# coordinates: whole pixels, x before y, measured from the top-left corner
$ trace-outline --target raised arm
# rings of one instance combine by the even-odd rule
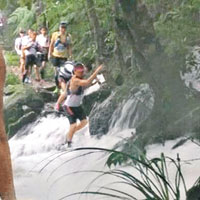
[[[101,64],[98,68],[97,66],[97,68],[89,78],[85,80],[80,79],[76,79],[74,83],[76,84],[74,85],[83,86],[87,86],[91,84],[92,82],[96,77],[99,72],[100,70],[101,72],[102,66]]]

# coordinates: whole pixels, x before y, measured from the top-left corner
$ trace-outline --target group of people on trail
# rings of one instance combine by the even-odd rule
[[[102,65],[96,68],[96,69],[88,79],[84,79],[84,74],[87,70],[85,65],[80,62],[72,61],[72,44],[71,35],[66,31],[67,23],[61,22],[59,26],[59,30],[53,33],[50,40],[47,31],[47,27],[42,27],[39,34],[31,29],[28,30],[26,36],[24,31],[22,29],[19,34],[21,36],[15,40],[15,49],[17,53],[20,57],[20,66],[22,81],[24,83],[31,83],[31,76],[32,66],[35,66],[35,71],[36,81],[41,81],[44,77],[44,71],[47,61],[50,60],[54,67],[55,74],[54,77],[57,91],[60,88],[60,95],[55,105],[55,110],[59,111],[61,107],[68,118],[69,119],[70,127],[64,144],[71,146],[72,140],[74,133],[84,127],[88,123],[85,112],[82,107],[82,101],[84,94],[84,88],[90,85],[97,75],[102,68]],[[78,119],[81,123],[76,123]]]
[[[39,34],[35,31],[31,29],[28,30],[26,35],[24,30],[20,30],[19,35],[19,36],[15,41],[15,49],[17,53],[20,57],[20,64],[21,78],[23,83],[31,83],[31,76],[32,66],[34,66],[35,70],[35,79],[36,81],[40,81],[44,79],[44,70],[46,63],[48,59],[49,42],[49,38],[47,34],[47,29],[46,27],[42,27]]]

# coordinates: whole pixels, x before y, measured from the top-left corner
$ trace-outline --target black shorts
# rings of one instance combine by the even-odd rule
[[[29,66],[31,66],[35,65],[39,67],[40,67],[40,65],[39,61],[35,55],[31,54],[30,55],[26,55],[25,60],[25,67],[27,70]]]
[[[66,115],[67,116],[70,123],[71,124],[73,124],[77,122],[77,118],[78,119],[81,121],[85,119],[86,119],[86,115],[82,107],[83,106],[76,107],[72,107],[64,106],[63,108]]]
[[[54,67],[59,67],[64,64],[67,60],[67,58],[51,57],[51,63],[52,63]]]
[[[48,60],[48,54],[38,54],[38,60],[41,62],[45,61],[46,63]]]
[[[59,82],[63,82],[66,83],[70,80],[71,76],[69,77],[68,78],[61,75],[59,75],[58,80],[59,78]]]

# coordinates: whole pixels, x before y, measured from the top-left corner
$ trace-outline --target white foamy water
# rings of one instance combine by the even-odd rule
[[[175,159],[173,160],[177,160],[177,156],[178,154],[181,160],[181,169],[186,183],[187,189],[190,189],[199,177],[200,176],[199,172],[200,160],[200,146],[190,141],[188,141],[183,145],[175,149],[171,149],[181,138],[178,139],[170,141],[167,141],[164,146],[162,145],[154,145],[148,146],[147,150],[148,154],[147,153],[148,157],[152,158],[161,154],[161,152],[164,152],[166,156],[170,156],[168,157]],[[171,180],[174,180],[176,170],[172,164],[173,163],[167,162],[167,166],[169,170],[169,174],[171,178]],[[181,200],[186,198],[185,197],[183,192],[181,193],[182,197]],[[182,192],[183,191],[183,186],[182,188]]]
[[[61,151],[57,149],[65,140],[66,134],[69,128],[69,123],[66,117],[62,116],[58,117],[54,114],[50,114],[45,117],[41,117],[33,123],[22,129],[9,141],[11,152],[16,190],[18,200],[59,200],[63,199],[76,200],[95,200],[112,199],[101,196],[87,195],[77,195],[66,198],[66,196],[75,193],[85,191],[96,191],[103,186],[108,186],[114,189],[119,189],[132,195],[138,200],[144,197],[132,187],[125,185],[121,183],[113,184],[113,182],[119,182],[118,178],[107,174],[94,181],[94,179],[100,175],[100,171],[109,171],[110,169],[105,165],[108,155],[103,152],[89,150],[75,151]],[[133,99],[122,104],[123,109],[121,109],[124,114],[112,119],[112,127],[107,135],[102,136],[100,139],[90,136],[88,126],[74,135],[73,144],[73,148],[84,147],[88,147],[113,148],[117,143],[127,139],[133,138],[135,133],[134,124],[138,124],[140,120],[145,119],[145,112],[147,116],[152,105],[151,95],[144,91],[134,95]],[[173,150],[171,148],[178,140],[166,142],[165,146],[159,145],[152,145],[147,148],[147,154],[149,158],[157,157],[162,152],[175,159],[178,152],[181,159],[186,160],[196,159],[200,154],[200,147],[191,142],[187,142],[185,145]],[[194,161],[182,162],[183,174],[186,179],[187,188],[190,188],[198,177],[198,172],[200,161],[196,160]],[[130,166],[128,167],[118,167],[118,169],[122,169],[139,178],[139,174]],[[173,167],[169,163],[169,173],[172,179],[175,171]],[[181,200],[185,199],[184,193],[182,195]],[[118,111],[112,114],[117,115]],[[137,108],[141,106],[142,110]]]
[[[28,135],[23,135],[13,138],[9,141],[11,149],[13,166],[17,196],[19,200],[51,200],[66,199],[75,200],[79,199],[83,200],[104,199],[103,197],[96,197],[88,195],[79,196],[79,195],[63,198],[65,196],[74,193],[84,191],[88,189],[94,191],[103,186],[111,186],[117,179],[112,176],[106,175],[96,181],[90,186],[90,183],[100,174],[92,171],[95,170],[109,171],[109,168],[105,164],[107,158],[107,154],[101,152],[83,151],[74,152],[66,151],[59,151],[55,148],[60,145],[65,137],[65,133],[67,128],[68,122],[65,117],[58,118],[50,114],[47,118],[42,118]],[[149,158],[159,156],[161,152],[175,159],[178,152],[181,159],[188,162],[182,162],[182,168],[188,189],[192,186],[198,177],[200,161],[199,160],[189,161],[193,159],[199,158],[200,152],[200,147],[191,142],[187,142],[185,145],[173,150],[171,148],[178,140],[166,142],[165,146],[159,145],[152,145],[148,147],[147,154]],[[95,147],[112,148],[115,144],[123,139],[131,137],[131,132],[134,132],[134,129],[128,129],[117,133],[103,136],[100,140],[93,138],[88,135],[88,126],[85,129],[74,136],[74,147]],[[141,194],[131,187],[128,187],[123,184],[116,184],[113,188],[123,189],[123,191],[136,196],[138,199],[142,198]],[[121,169],[123,169],[132,174],[138,176],[138,173],[131,167],[126,167]],[[173,179],[175,171],[173,166],[169,162],[169,173]],[[186,197],[182,196],[183,200]]]
[[[69,124],[66,117],[56,117],[52,114],[39,120],[32,124],[32,128],[27,127],[10,140],[9,142],[11,150],[16,190],[18,199],[44,200],[49,199],[53,200],[58,199],[70,193],[83,191],[86,187],[98,174],[89,172],[83,173],[77,173],[78,171],[99,170],[109,169],[105,167],[106,158],[105,153],[94,153],[88,154],[90,151],[68,152],[58,151],[57,149],[62,143],[64,141]],[[114,135],[103,136],[100,140],[91,137],[88,133],[88,126],[75,135],[73,139],[73,147],[98,147],[111,148],[123,138],[130,137],[132,130]],[[71,197],[68,199],[77,199],[77,196]],[[89,155],[81,156],[83,154],[87,154]]]

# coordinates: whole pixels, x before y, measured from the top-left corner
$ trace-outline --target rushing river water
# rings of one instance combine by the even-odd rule
[[[108,155],[103,152],[86,150],[78,151],[72,151],[68,149],[65,151],[57,149],[65,139],[67,131],[69,127],[69,122],[65,116],[58,117],[54,114],[50,114],[46,116],[41,116],[33,123],[21,129],[9,142],[11,151],[16,191],[18,200],[59,200],[63,199],[76,200],[112,199],[93,195],[76,195],[65,198],[65,196],[75,193],[89,190],[96,191],[103,186],[110,186],[118,180],[112,176],[106,175],[93,182],[93,180],[100,174],[96,171],[106,171],[110,169],[105,165]],[[76,134],[73,139],[73,147],[91,147],[112,148],[120,141],[131,138],[135,132],[134,126],[142,121],[148,116],[153,105],[153,98],[147,86],[143,85],[140,91],[135,94],[127,101],[122,103],[119,107],[113,114],[111,126],[108,134],[103,136],[99,140],[95,137],[90,136],[88,126]],[[186,179],[186,183],[188,188],[192,186],[198,177],[199,167],[200,161],[198,160],[200,153],[200,147],[189,141],[185,144],[173,150],[172,147],[177,141],[169,141],[164,145],[152,145],[147,147],[147,156],[151,158],[158,156],[163,152],[173,158],[176,158],[178,152],[183,161],[182,164],[183,173]],[[140,193],[131,187],[119,183],[112,186],[117,189],[123,188],[123,191],[133,195],[139,200],[143,197]],[[126,170],[136,176],[139,175],[130,167],[122,167]],[[174,169],[169,163],[169,174],[173,177],[174,173]],[[185,198],[183,195],[181,200]]]

